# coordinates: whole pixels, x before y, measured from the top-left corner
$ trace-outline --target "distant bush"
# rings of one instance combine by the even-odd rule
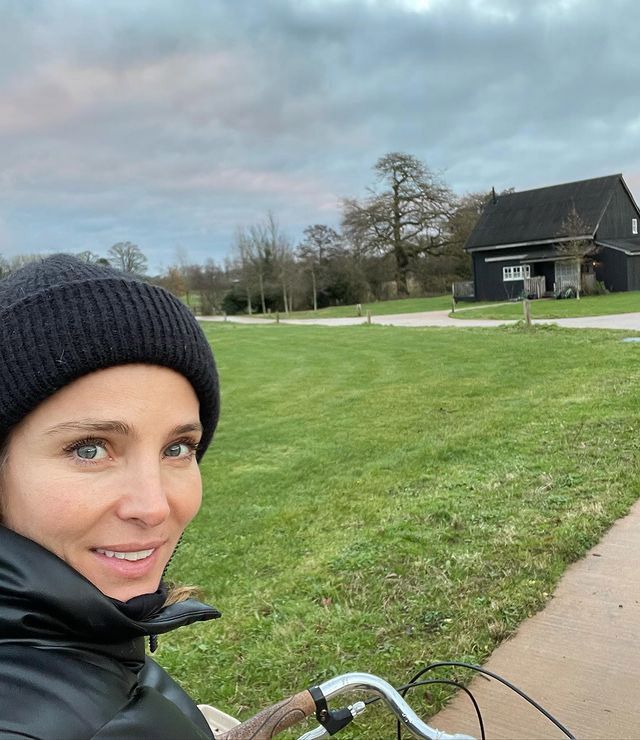
[[[225,313],[229,315],[241,314],[246,312],[247,304],[246,296],[240,294],[236,289],[231,289],[224,297],[222,303],[222,308]]]

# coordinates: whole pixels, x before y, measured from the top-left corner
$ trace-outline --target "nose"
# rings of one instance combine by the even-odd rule
[[[134,522],[145,527],[156,527],[167,521],[171,510],[159,464],[152,464],[138,465],[135,470],[129,470],[127,477],[123,484],[124,488],[118,503],[118,515],[121,519]]]

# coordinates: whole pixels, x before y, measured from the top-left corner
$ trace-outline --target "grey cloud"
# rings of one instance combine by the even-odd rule
[[[152,2],[43,0],[8,3],[7,21],[0,30],[0,196],[4,204],[4,243],[29,252],[48,238],[95,240],[86,247],[103,251],[115,235],[145,243],[166,264],[177,242],[192,250],[196,258],[226,252],[234,225],[251,221],[273,208],[295,238],[309,222],[338,223],[340,197],[363,194],[376,158],[391,150],[406,150],[424,159],[459,192],[514,185],[521,188],[618,171],[640,180],[639,99],[632,80],[640,55],[634,36],[640,12],[631,0],[522,3],[434,0],[424,13],[410,11],[408,2],[337,2],[162,0]]]

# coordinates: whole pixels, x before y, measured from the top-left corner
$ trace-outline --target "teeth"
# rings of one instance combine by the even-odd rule
[[[135,561],[147,558],[154,552],[154,549],[143,550],[132,552],[122,552],[106,550],[107,549],[96,548],[96,552],[104,555],[109,558],[123,559],[129,561]]]

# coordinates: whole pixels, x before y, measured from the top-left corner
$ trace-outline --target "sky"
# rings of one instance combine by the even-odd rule
[[[103,256],[115,242],[130,241],[140,246],[155,273],[179,261],[200,262],[230,256],[236,229],[263,221],[271,211],[294,245],[307,225],[321,223],[339,228],[343,197],[363,197],[374,182],[373,164],[386,153],[399,150],[419,158],[458,194],[511,187],[520,190],[621,172],[638,201],[640,194],[640,4],[631,0],[158,0],[0,0],[0,255],[90,250]]]

